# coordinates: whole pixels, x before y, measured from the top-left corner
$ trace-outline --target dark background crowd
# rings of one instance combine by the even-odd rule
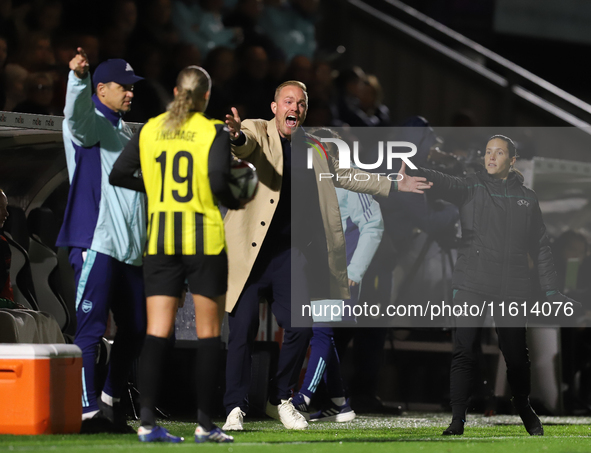
[[[237,107],[241,117],[270,119],[272,115],[269,105],[276,87],[285,80],[296,79],[305,83],[310,93],[307,126],[364,125],[390,125],[388,110],[381,102],[381,85],[375,76],[365,74],[360,68],[346,68],[337,73],[334,65],[339,58],[338,52],[327,52],[316,42],[316,27],[319,17],[319,0],[153,0],[106,0],[99,9],[89,3],[66,0],[35,0],[15,2],[0,0],[0,110],[28,113],[62,115],[69,63],[79,45],[87,52],[92,70],[104,59],[124,58],[144,80],[136,85],[132,112],[124,118],[128,121],[142,122],[164,111],[171,98],[176,75],[184,67],[194,64],[206,67],[213,80],[212,96],[207,113],[214,118],[223,118],[231,106]]]

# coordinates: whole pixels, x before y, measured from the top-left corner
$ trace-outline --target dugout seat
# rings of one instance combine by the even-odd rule
[[[6,221],[4,227],[4,235],[7,239],[12,253],[12,259],[10,273],[12,287],[14,292],[15,302],[19,303],[28,308],[38,309],[37,301],[32,278],[32,274],[28,255],[29,239],[26,216],[23,208],[10,205],[8,207],[9,216]]]
[[[0,309],[0,343],[17,343],[40,344],[61,344],[65,343],[65,339],[55,320],[50,315],[36,311],[19,309]]]
[[[39,343],[39,337],[36,324],[34,320],[31,316],[17,313],[17,310],[0,309],[0,343]]]
[[[40,310],[51,314],[56,320],[62,332],[66,330],[70,323],[70,316],[65,302],[59,293],[52,284],[52,280],[56,280],[56,275],[58,271],[58,261],[56,253],[41,242],[40,238],[36,235],[32,235],[30,241],[30,247],[29,256],[33,282],[37,298],[38,305]]]
[[[8,209],[9,216],[6,221],[4,227],[4,231],[9,232],[13,240],[17,243],[28,253],[29,245],[29,233],[26,215],[23,209],[9,204]]]
[[[55,244],[56,238],[53,213],[47,208],[36,208],[31,211],[27,219],[30,233],[29,244],[29,255],[31,266],[32,276],[38,303],[40,310],[44,311],[53,315],[63,332],[70,326],[71,316],[67,305],[61,293],[60,271],[58,257],[50,244]],[[50,241],[49,245],[46,241]]]
[[[11,284],[13,289],[15,302],[19,303],[24,306],[35,310],[39,309],[35,292],[29,258],[27,252],[20,244],[15,241],[10,233],[5,230],[4,234],[10,247],[12,257],[11,261],[10,274]]]

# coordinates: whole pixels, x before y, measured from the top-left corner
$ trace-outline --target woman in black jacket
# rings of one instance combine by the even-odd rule
[[[548,295],[556,294],[557,279],[547,236],[536,194],[524,186],[522,174],[512,169],[517,156],[515,144],[507,137],[495,134],[486,145],[485,171],[461,179],[423,168],[412,173],[425,177],[433,183],[430,193],[459,206],[462,231],[462,239],[453,275],[454,305],[484,305],[494,301],[499,345],[507,365],[507,378],[512,390],[513,403],[530,435],[543,435],[543,425],[529,404],[530,382],[530,364],[526,341],[525,320],[509,319],[505,310],[505,318],[499,317],[498,304],[504,301],[521,303],[530,299],[532,286],[528,257],[534,262],[542,290]],[[473,384],[482,327],[483,317],[457,316],[451,370],[451,390],[452,422],[442,435],[463,435],[467,407]],[[517,320],[518,327],[501,327],[508,323],[514,326]]]

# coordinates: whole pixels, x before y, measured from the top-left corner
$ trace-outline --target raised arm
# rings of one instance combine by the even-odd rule
[[[459,206],[463,205],[472,195],[477,184],[477,181],[448,175],[434,170],[427,169],[420,167],[416,170],[406,170],[403,162],[403,166],[399,172],[404,173],[408,171],[411,175],[423,177],[432,183],[432,186],[429,193],[433,196],[444,200]]]
[[[91,78],[89,75],[89,69],[88,58],[83,49],[79,46],[77,55],[70,61],[69,66],[71,70],[68,77],[64,115],[67,126],[72,135],[74,141],[78,146],[89,147],[95,145],[99,140],[95,124],[96,120],[95,108],[92,99]]]
[[[257,144],[256,137],[254,133],[254,126],[250,128],[251,122],[247,119],[246,128],[242,128],[242,122],[236,108],[231,107],[232,114],[227,114],[225,122],[227,126],[232,146],[232,152],[239,158],[247,158],[256,148]]]

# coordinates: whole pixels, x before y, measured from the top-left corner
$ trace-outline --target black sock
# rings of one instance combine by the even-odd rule
[[[209,416],[213,413],[216,393],[215,389],[218,381],[218,374],[220,359],[220,352],[221,340],[219,336],[218,337],[208,338],[198,340],[196,379],[197,383],[198,422],[205,430],[210,431],[215,427]]]
[[[452,406],[452,420],[460,420],[464,422],[465,422],[467,410],[467,406]]]
[[[144,344],[140,358],[138,376],[141,408],[140,410],[141,426],[149,428],[155,426],[156,422],[155,411],[155,407],[161,383],[163,363],[169,347],[169,339],[147,335]]]

